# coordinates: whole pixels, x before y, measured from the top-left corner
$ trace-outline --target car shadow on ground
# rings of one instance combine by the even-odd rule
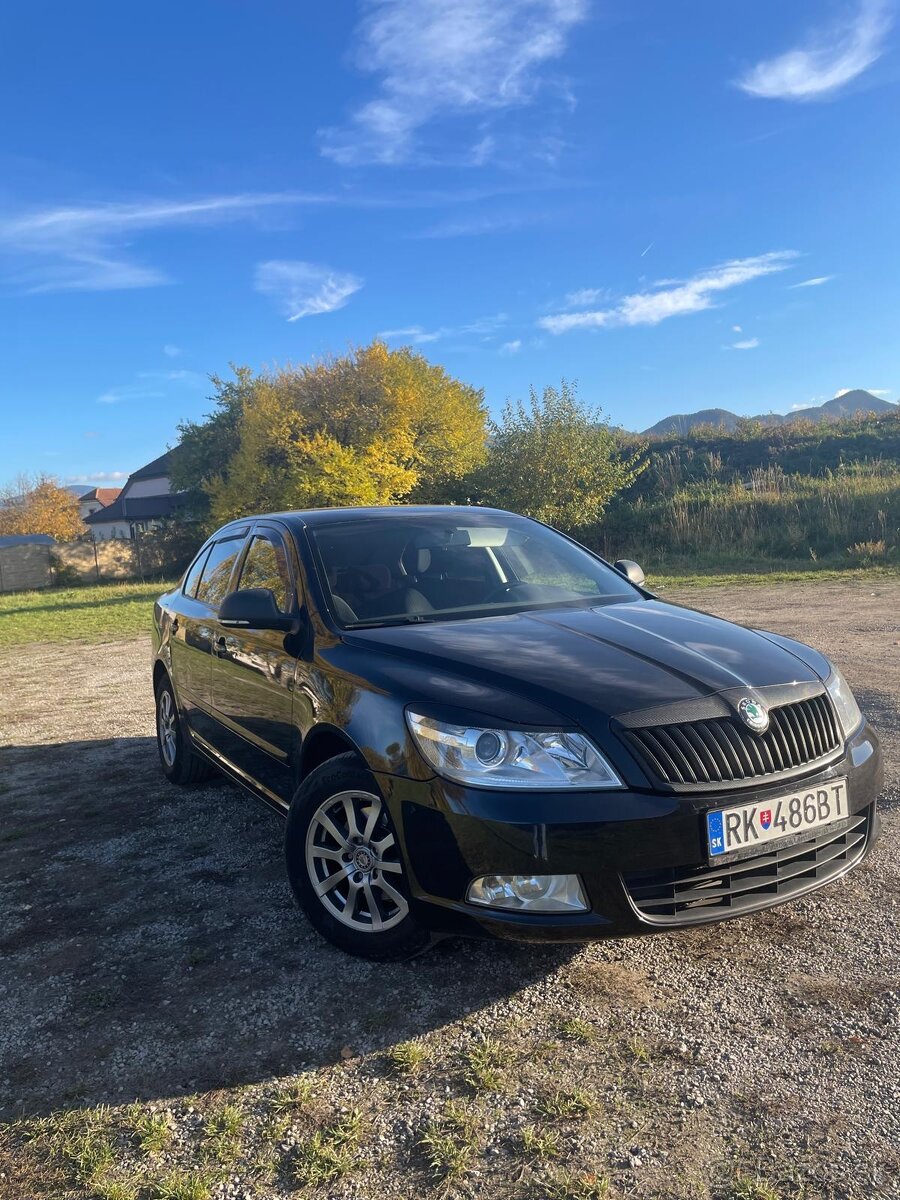
[[[281,819],[224,779],[193,789],[174,788],[159,773],[154,740],[143,737],[6,748],[0,757],[0,1118],[39,1114],[63,1107],[157,1098],[254,1083],[335,1061],[346,1054],[377,1050],[481,1010],[556,970],[578,952],[574,947],[532,947],[452,940],[407,964],[374,964],[348,957],[324,943],[293,904],[282,867]]]

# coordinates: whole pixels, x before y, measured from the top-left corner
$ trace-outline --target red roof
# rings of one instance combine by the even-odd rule
[[[118,497],[122,489],[120,488],[94,488],[79,497],[80,501],[86,501],[95,500],[105,507],[113,503]]]

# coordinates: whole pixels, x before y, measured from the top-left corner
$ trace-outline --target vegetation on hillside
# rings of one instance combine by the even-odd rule
[[[775,428],[744,421],[732,434],[716,428],[696,429],[689,435],[657,438],[650,442],[649,465],[630,489],[612,502],[603,521],[589,532],[588,540],[605,554],[628,553],[654,562],[743,566],[801,559],[862,565],[896,559],[900,553],[900,412],[876,417],[853,418],[825,425],[803,420]],[[637,444],[624,434],[625,446]]]

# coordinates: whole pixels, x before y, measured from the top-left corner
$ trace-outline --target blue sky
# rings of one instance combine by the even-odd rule
[[[897,0],[386,0],[317,4],[283,0],[158,0],[154,5],[33,0],[4,7],[0,103],[7,116],[0,144],[0,320],[4,334],[0,481],[22,471],[52,472],[66,481],[113,482],[172,444],[178,420],[208,411],[209,373],[305,360],[381,336],[411,345],[486,392],[491,408],[566,376],[615,423],[642,429],[667,413],[720,405],[742,413],[791,410],[858,386],[898,399],[900,221],[900,25]]]

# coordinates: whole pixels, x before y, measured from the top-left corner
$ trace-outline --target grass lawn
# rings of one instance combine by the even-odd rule
[[[844,567],[820,566],[812,562],[802,561],[797,564],[775,563],[770,566],[741,571],[730,569],[704,568],[695,572],[675,570],[669,565],[656,573],[649,564],[641,564],[647,573],[647,585],[651,590],[681,587],[705,587],[738,586],[757,584],[768,585],[779,583],[809,583],[844,580],[873,581],[880,579],[900,579],[900,565],[885,565],[862,567]]]
[[[0,648],[32,642],[102,642],[150,634],[153,600],[172,586],[172,582],[161,581],[150,583],[107,583],[82,587],[15,593],[0,596]],[[801,564],[793,569],[782,565],[773,570],[748,572],[648,573],[648,588],[674,593],[681,587],[715,587],[786,582],[803,583],[844,579],[869,581],[900,577],[900,567],[882,567],[834,569]]]
[[[170,587],[172,583],[158,582],[132,582],[103,583],[91,586],[23,592],[0,595],[0,648],[27,643],[77,641],[98,642],[122,639],[150,633],[153,600]]]

